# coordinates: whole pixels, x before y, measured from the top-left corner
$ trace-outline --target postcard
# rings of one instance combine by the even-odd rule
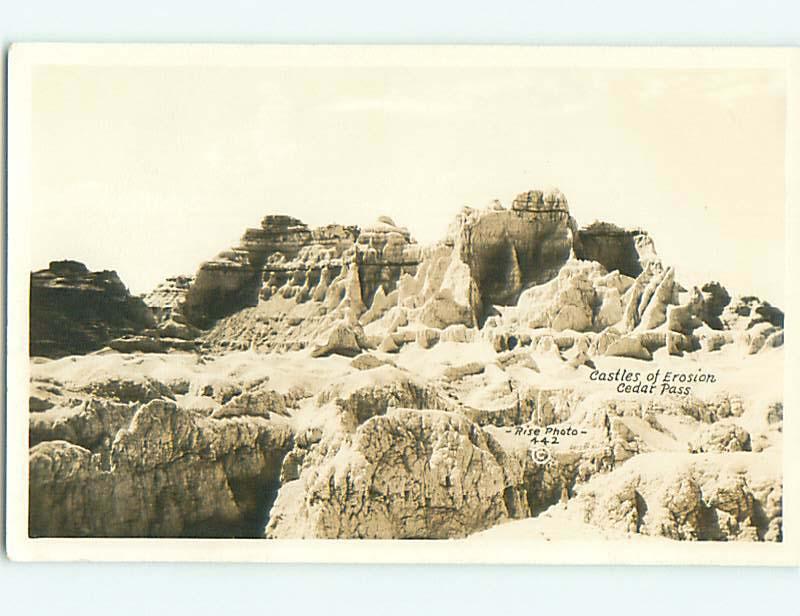
[[[20,44],[12,47],[9,60],[7,502],[9,555],[20,560],[165,560],[404,563],[576,563],[797,565],[799,556],[798,497],[797,345],[786,333],[785,313],[797,309],[799,51],[785,48],[567,48],[464,46],[277,46]]]

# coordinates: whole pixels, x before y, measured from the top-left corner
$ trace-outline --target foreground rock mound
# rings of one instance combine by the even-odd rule
[[[306,455],[294,487],[291,482],[283,487],[273,510],[266,535],[286,538],[447,538],[463,536],[527,512],[522,465],[505,454],[493,438],[463,417],[443,411],[392,410],[389,414],[369,419],[358,428],[351,441],[335,449],[325,442],[315,446]]]
[[[782,521],[782,488],[774,478],[764,479],[763,471],[734,469],[724,461],[705,458],[693,465],[678,459],[672,461],[673,467],[666,473],[657,473],[643,459],[588,484],[570,506],[583,512],[585,519],[602,528],[614,528],[623,532],[665,537],[676,540],[705,541],[780,541]]]
[[[30,536],[69,537],[123,537],[248,536],[258,535],[278,486],[280,463],[291,442],[291,431],[278,419],[273,420],[250,399],[235,409],[232,404],[222,406],[219,412],[205,417],[181,408],[166,395],[139,402],[154,395],[145,392],[125,404],[109,390],[100,393],[115,400],[93,397],[73,413],[55,409],[32,422],[32,434],[38,442],[30,451]],[[283,399],[273,404],[278,411],[283,404]]]

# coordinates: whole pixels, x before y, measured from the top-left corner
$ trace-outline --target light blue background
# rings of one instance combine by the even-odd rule
[[[0,559],[0,613],[11,614],[33,609],[33,613],[141,615],[175,611],[218,616],[248,610],[267,613],[372,614],[446,613],[479,614],[605,613],[670,614],[693,612],[798,614],[798,572],[790,569],[697,568],[512,567],[304,566],[154,564],[19,564]],[[800,2],[767,0],[753,2],[678,0],[657,3],[633,0],[521,2],[429,1],[250,2],[235,0],[221,2],[130,0],[126,2],[0,0],[0,34],[5,53],[11,41],[143,42],[378,43],[443,43],[671,45],[800,45]]]

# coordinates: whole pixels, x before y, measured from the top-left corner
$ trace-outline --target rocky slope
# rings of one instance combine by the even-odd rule
[[[286,398],[267,387],[267,377],[251,382],[210,380],[192,386],[185,378],[177,377],[166,383],[140,374],[130,362],[122,362],[112,374],[101,360],[86,378],[81,366],[71,381],[34,377],[34,399],[42,400],[30,421],[30,466],[31,480],[30,531],[32,536],[254,536],[260,535],[276,488],[281,461],[292,444],[292,433],[286,418]]]
[[[544,352],[526,352],[528,359],[511,362],[488,343],[444,343],[432,349],[408,348],[394,357],[380,354],[310,359],[307,350],[264,355],[250,351],[208,357],[189,354],[103,354],[34,363],[31,402],[31,533],[36,536],[214,536],[424,538],[464,537],[512,520],[528,519],[567,501],[566,517],[577,511],[589,524],[608,531],[688,539],[779,540],[781,531],[781,382],[756,390],[773,368],[777,348],[759,353],[745,373],[729,370],[747,356],[733,347],[716,358],[718,375],[728,374],[721,387],[708,386],[691,396],[626,397],[592,383],[589,367],[572,368]],[[537,463],[532,438],[536,429],[551,435],[546,464]],[[606,373],[634,369],[639,360],[606,357],[597,366]],[[683,359],[666,356],[661,369],[678,370]]]
[[[288,216],[267,216],[258,229],[248,230],[237,247],[202,265],[195,277],[171,278],[141,300],[130,297],[114,275],[92,274],[74,264],[32,274],[38,294],[32,305],[32,353],[61,359],[33,358],[30,406],[30,529],[32,536],[230,536],[280,538],[450,538],[512,533],[522,536],[589,528],[608,536],[654,536],[677,540],[781,540],[781,498],[783,312],[755,297],[733,295],[717,282],[686,290],[674,269],[660,261],[649,234],[600,222],[579,229],[561,192],[528,191],[517,196],[508,210],[495,201],[488,208],[461,210],[440,244],[421,247],[405,228],[384,217],[365,229],[336,225],[313,229]],[[94,293],[111,313],[72,310]],[[63,342],[51,344],[41,332],[56,331],[67,323]],[[65,287],[72,303],[44,300]]]

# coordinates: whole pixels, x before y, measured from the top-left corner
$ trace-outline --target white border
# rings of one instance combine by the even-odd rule
[[[796,565],[800,563],[800,535],[798,528],[800,450],[790,448],[799,441],[800,420],[791,413],[799,404],[796,378],[800,362],[793,339],[791,315],[786,332],[786,379],[784,433],[784,541],[780,543],[703,543],[660,541],[508,541],[316,540],[30,539],[27,535],[28,426],[26,413],[29,381],[28,324],[32,187],[31,158],[31,78],[35,65],[85,64],[112,66],[185,65],[226,66],[474,66],[709,69],[714,68],[766,68],[784,70],[787,76],[786,143],[787,262],[786,269],[788,315],[800,314],[793,272],[797,272],[800,219],[796,206],[800,192],[800,106],[800,51],[784,48],[652,48],[477,46],[318,46],[14,44],[9,55],[8,172],[8,232],[7,517],[7,551],[14,560],[181,561],[391,563],[638,564]]]

